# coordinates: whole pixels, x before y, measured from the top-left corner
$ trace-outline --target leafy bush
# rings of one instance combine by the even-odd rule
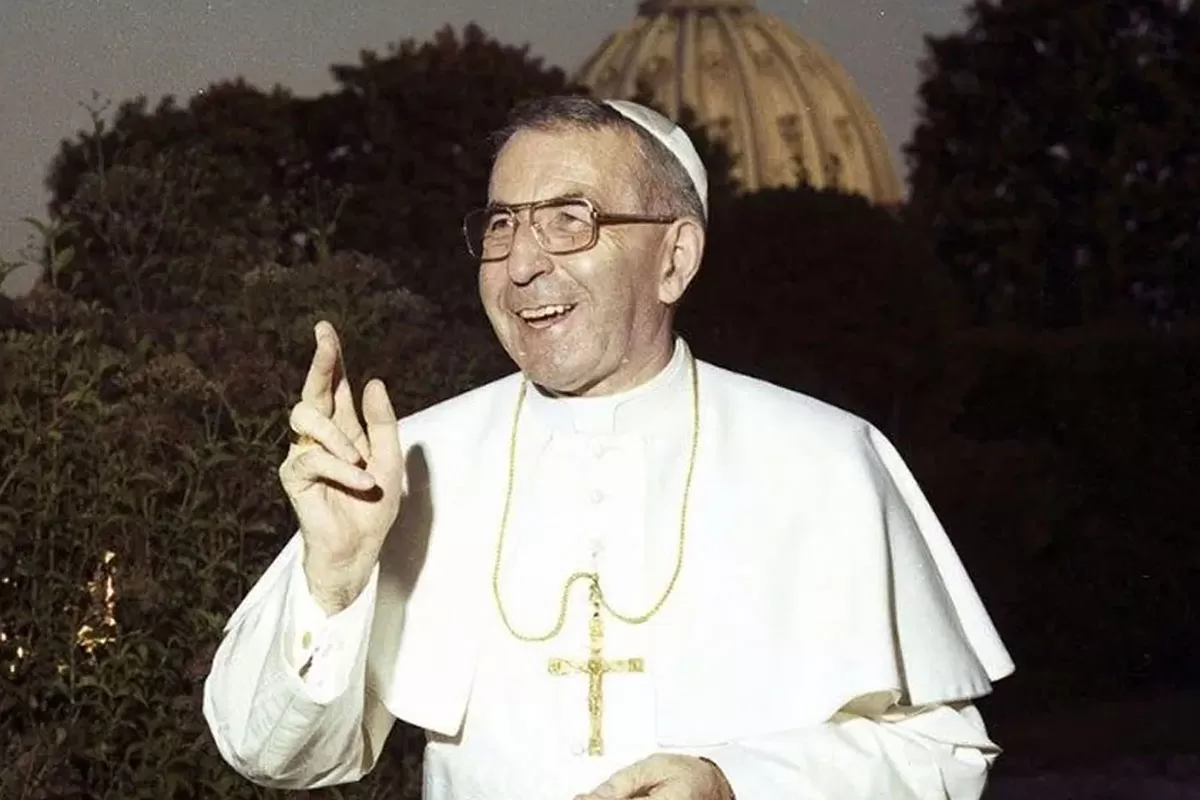
[[[312,349],[312,324],[327,317],[344,332],[350,369],[365,382],[366,371],[387,381],[399,413],[405,413],[499,374],[505,362],[484,331],[445,321],[439,309],[391,282],[386,266],[361,255],[337,254],[327,261],[292,268],[264,265],[244,271],[241,288],[216,307],[118,317],[95,301],[81,302],[47,284],[14,305],[19,324],[0,338],[0,515],[0,670],[5,684],[0,709],[7,733],[0,797],[268,797],[238,777],[220,759],[205,729],[200,704],[201,685],[228,613],[292,532],[291,515],[273,474],[286,448],[286,412],[295,398]],[[345,797],[413,796],[415,761],[421,752],[397,734],[402,756]]]

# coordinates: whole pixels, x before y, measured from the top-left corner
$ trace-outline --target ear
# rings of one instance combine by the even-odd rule
[[[659,284],[659,301],[671,307],[679,302],[699,270],[705,249],[706,233],[702,225],[690,216],[676,221],[664,239]]]

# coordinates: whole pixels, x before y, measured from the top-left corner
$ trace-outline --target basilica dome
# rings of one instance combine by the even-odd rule
[[[600,97],[632,99],[646,92],[663,112],[678,119],[683,107],[690,108],[712,137],[722,141],[734,157],[733,176],[747,190],[802,184],[858,193],[879,204],[890,205],[900,202],[902,189],[878,120],[844,69],[821,48],[778,19],[757,9],[753,0],[645,0],[631,25],[611,35],[585,63],[575,79]]]

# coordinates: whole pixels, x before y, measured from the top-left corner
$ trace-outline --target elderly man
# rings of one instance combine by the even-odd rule
[[[355,781],[371,770],[397,717],[428,731],[423,794],[432,800],[553,800],[648,797],[663,800],[910,798],[979,798],[997,752],[973,703],[1013,666],[945,533],[895,448],[870,424],[821,402],[699,361],[672,329],[674,311],[702,263],[707,216],[705,171],[685,132],[641,105],[576,98],[548,99],[520,109],[500,139],[485,209],[467,215],[465,229],[487,315],[519,372],[398,421],[383,386],[375,380],[363,389],[361,425],[331,325],[317,325],[315,357],[290,423],[298,435],[279,471],[300,529],[232,615],[206,685],[205,714],[222,754],[244,777],[264,785],[301,788]]]

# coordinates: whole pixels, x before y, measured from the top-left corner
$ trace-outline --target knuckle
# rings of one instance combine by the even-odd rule
[[[293,454],[284,460],[277,469],[278,476],[281,483],[286,486],[292,485],[303,477],[303,472],[299,464],[299,460],[303,454]]]
[[[308,461],[309,453],[305,452],[301,452],[292,455],[284,461],[280,468],[281,477],[286,481],[294,481],[304,478],[309,471],[309,465]]]
[[[302,421],[306,405],[304,401],[301,401],[292,406],[289,416],[289,423],[293,429],[296,429],[297,427]]]

